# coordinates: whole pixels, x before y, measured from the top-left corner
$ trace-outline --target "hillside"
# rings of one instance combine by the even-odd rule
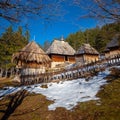
[[[119,67],[114,67],[110,69],[110,75],[108,71],[100,73],[95,77],[89,81],[79,80],[66,81],[58,83],[53,83],[47,84],[47,88],[44,88],[40,85],[31,86],[25,87],[25,91],[22,86],[22,88],[18,87],[13,87],[1,89],[0,92],[1,96],[4,92],[4,96],[7,92],[8,94],[12,92],[17,91],[19,92],[17,92],[8,96],[7,96],[0,100],[0,117],[4,119],[5,118],[9,118],[9,120],[27,120],[25,119],[34,120],[57,120],[90,120],[119,120],[120,118],[120,103],[119,105],[120,97],[119,93],[120,81],[120,71]],[[80,100],[85,100],[83,101],[78,101],[77,97]],[[93,99],[88,99],[88,98],[92,98]],[[78,86],[79,84],[79,88],[78,90]],[[20,89],[23,91],[19,91]],[[55,106],[55,108],[52,107]]]

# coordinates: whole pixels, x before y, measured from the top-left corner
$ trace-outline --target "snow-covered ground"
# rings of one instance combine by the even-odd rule
[[[103,78],[105,77],[110,73],[109,70],[105,70],[107,71],[101,72],[96,76],[92,78],[88,81],[87,81],[84,79],[79,79],[68,81],[61,81],[58,83],[46,83],[48,87],[49,88],[41,88],[42,84],[32,85],[29,87],[25,86],[19,87],[9,87],[3,90],[0,90],[0,93],[1,99],[6,95],[10,94],[14,92],[16,92],[22,89],[25,89],[29,91],[30,92],[38,93],[42,94],[46,96],[48,100],[53,100],[54,102],[54,103],[48,106],[49,111],[50,110],[54,110],[58,107],[64,107],[69,110],[76,106],[78,102],[83,102],[91,100],[95,100],[100,99],[96,97],[96,95],[102,85],[106,84],[106,80]]]

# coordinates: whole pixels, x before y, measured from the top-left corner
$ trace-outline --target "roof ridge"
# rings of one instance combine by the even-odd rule
[[[56,40],[55,39],[47,50],[46,52],[49,54],[53,53],[58,54],[72,55],[74,55],[75,51],[69,44],[69,43],[65,41]]]

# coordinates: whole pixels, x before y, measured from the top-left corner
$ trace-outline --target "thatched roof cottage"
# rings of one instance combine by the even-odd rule
[[[114,37],[113,38],[107,45],[105,51],[105,57],[110,57],[115,56],[119,54],[120,54],[120,34],[116,34],[118,35],[114,35],[116,36]]]
[[[58,65],[64,64],[65,62],[74,63],[75,61],[75,56],[74,58],[75,50],[67,43],[69,42],[65,42],[62,38],[62,40],[54,40],[51,45],[46,52],[52,60],[51,67],[56,67]]]
[[[76,56],[76,62],[80,62],[82,64],[89,63],[93,62],[98,61],[99,57],[99,54],[97,50],[93,48],[90,44],[83,44],[77,51],[75,54]]]
[[[14,54],[13,55],[12,61],[16,63],[17,67],[22,69],[22,73],[20,74],[24,75],[28,75],[35,74],[33,75],[39,74],[45,72],[45,69],[50,66],[51,60],[47,54],[40,48],[38,44],[37,44],[33,41],[29,43],[26,46],[18,52]]]

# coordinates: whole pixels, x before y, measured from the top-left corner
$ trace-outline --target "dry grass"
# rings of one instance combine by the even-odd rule
[[[13,81],[13,77],[11,78],[7,78],[3,77],[1,78],[0,76],[0,89],[7,86],[19,86],[21,84],[19,82],[15,81]]]
[[[79,103],[73,110],[69,111],[64,108],[58,108],[54,111],[49,111],[48,108],[48,104],[49,106],[52,102],[53,101],[48,101],[45,96],[36,94],[30,94],[24,91],[24,92],[12,95],[12,96],[7,97],[0,101],[0,119],[6,114],[8,107],[11,103],[11,101],[13,101],[11,107],[11,109],[14,111],[9,113],[8,120],[28,120],[26,119],[33,120],[120,120],[120,79],[118,76],[116,79],[115,74],[119,72],[120,72],[119,70],[117,70],[115,71],[115,68],[112,72],[111,77],[109,75],[109,84],[104,85],[96,96],[100,97],[100,100],[94,101],[90,101],[82,103]],[[17,105],[13,106],[17,103]]]

